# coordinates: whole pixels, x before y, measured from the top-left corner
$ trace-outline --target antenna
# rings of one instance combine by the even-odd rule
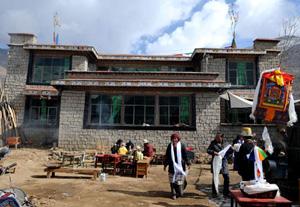
[[[231,48],[236,48],[236,46],[237,48],[235,39],[236,35],[236,26],[239,18],[239,14],[236,6],[232,3],[231,3],[229,7],[229,11],[228,12],[231,22],[231,27],[233,39],[232,40]]]
[[[57,33],[56,35],[56,28],[61,26],[59,16],[58,17],[58,12],[55,12],[55,13],[53,17],[53,44],[57,45],[58,43],[59,37]]]

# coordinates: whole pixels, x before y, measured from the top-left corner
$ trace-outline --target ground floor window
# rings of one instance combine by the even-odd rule
[[[27,96],[26,98],[25,115],[25,120],[24,124],[28,126],[52,127],[57,127],[58,125],[58,119],[59,101],[58,97],[51,97],[31,96]]]
[[[178,96],[168,95],[126,95],[88,94],[86,98],[86,113],[85,124],[88,126],[124,126],[155,127],[192,127],[194,122],[195,113],[193,109],[194,101],[194,95],[182,95]]]
[[[230,102],[225,100],[224,99],[223,106],[222,108],[221,106],[221,113],[224,113],[221,116],[223,120],[222,121],[223,123],[242,124],[253,124],[254,122],[249,116],[251,113],[251,108],[231,108],[230,106]],[[222,103],[221,104],[222,106]]]

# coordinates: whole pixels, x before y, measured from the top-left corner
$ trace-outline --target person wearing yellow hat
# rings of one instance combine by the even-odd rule
[[[244,142],[240,147],[236,157],[238,166],[239,166],[238,171],[239,175],[241,176],[243,181],[247,181],[252,180],[255,178],[254,171],[254,161],[249,159],[248,159],[247,155],[252,151],[255,145],[255,143],[253,139],[254,138],[254,134],[252,133],[252,129],[249,127],[243,127],[241,133],[239,134],[243,137],[244,141]]]

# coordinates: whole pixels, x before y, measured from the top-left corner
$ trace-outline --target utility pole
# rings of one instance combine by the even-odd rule
[[[231,48],[237,48],[236,42],[235,37],[236,39],[236,27],[239,17],[239,15],[237,9],[234,5],[235,4],[231,4],[229,8],[229,9],[228,13],[231,21],[231,27],[233,39],[232,40]]]
[[[62,26],[60,25],[60,21],[58,15],[58,14],[56,11],[53,17],[53,44],[56,45],[58,44],[59,40],[59,36],[57,32],[56,31],[57,27],[58,27]]]

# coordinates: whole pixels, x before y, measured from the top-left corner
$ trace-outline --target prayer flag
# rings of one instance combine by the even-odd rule
[[[260,149],[262,148],[257,147],[259,157],[260,161],[263,161],[267,156],[267,154],[263,151],[265,150]]]

